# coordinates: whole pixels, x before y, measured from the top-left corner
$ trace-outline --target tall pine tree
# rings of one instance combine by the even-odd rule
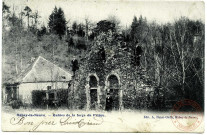
[[[133,21],[131,26],[131,30],[130,35],[131,39],[135,42],[136,41],[136,37],[135,36],[137,28],[139,24],[138,23],[137,17],[135,16],[134,15]]]
[[[141,43],[143,40],[147,35],[149,30],[147,25],[147,21],[145,17],[144,19],[141,15],[139,18],[139,21],[136,16],[135,16],[132,23],[131,28],[131,33],[130,33],[132,41],[134,41],[134,43]]]
[[[49,22],[48,24],[50,32],[56,34],[60,37],[61,40],[63,38],[61,37],[65,34],[66,30],[66,21],[63,10],[60,7],[58,10],[56,6],[53,11],[49,17]]]

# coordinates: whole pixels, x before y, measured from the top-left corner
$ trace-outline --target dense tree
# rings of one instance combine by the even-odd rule
[[[95,23],[93,23],[87,16],[85,19],[85,26],[84,24],[85,32],[85,38],[88,43],[88,39],[93,40],[95,35],[94,31],[95,25],[96,27]]]
[[[107,19],[109,21],[115,24],[115,28],[116,32],[119,32],[121,28],[120,23],[120,19],[118,18],[114,15],[109,15]]]
[[[78,26],[76,22],[73,22],[72,27],[72,29],[74,33],[77,33],[78,27]]]
[[[112,33],[113,32],[115,31],[115,24],[111,22],[106,20],[101,20],[103,21],[100,21],[97,23],[97,27],[95,29],[96,34],[98,34],[102,32],[109,32],[110,29]]]
[[[38,20],[41,16],[40,17],[38,12],[37,10],[34,14],[34,19],[35,27],[37,27],[38,21]]]
[[[77,30],[78,28],[77,32],[78,36],[82,37],[86,36],[85,35],[83,24],[79,24]]]
[[[66,22],[63,10],[60,8],[56,9],[58,8],[56,6],[53,11],[49,17],[49,22],[48,24],[50,32],[58,35],[60,39],[61,39],[64,34],[65,34],[66,30]]]
[[[30,21],[28,20],[30,20],[32,9],[31,11],[30,7],[26,6],[24,9],[25,13],[25,16],[27,16],[27,20],[28,28],[29,30],[30,25]]]
[[[37,33],[38,40],[41,40],[41,38],[45,33],[46,35],[47,30],[45,26],[44,25],[41,27],[42,28],[38,30]]]
[[[129,35],[130,41],[128,42],[131,42],[132,46],[133,53],[132,56],[132,64],[136,66],[140,66],[140,64],[138,64],[143,62],[141,60],[137,60],[141,57],[141,54],[136,52],[139,47],[141,47],[143,53],[142,54],[144,58],[144,60],[143,60],[145,71],[147,68],[147,50],[149,50],[148,45],[149,47],[150,42],[149,41],[149,27],[147,23],[146,18],[144,18],[141,16],[139,17],[139,21],[135,15],[134,17],[131,26],[130,37]]]
[[[2,12],[3,14],[8,13],[10,13],[10,9],[9,11],[10,7],[5,4],[5,2],[3,2],[2,7]]]
[[[3,29],[9,25],[7,25],[8,23],[8,19],[10,16],[10,7],[5,4],[5,2],[3,2],[2,7],[2,22],[3,26],[2,24]]]
[[[171,49],[173,56],[176,63],[176,69],[178,78],[178,82],[181,87],[182,93],[184,97],[189,96],[189,91],[187,91],[186,86],[187,86],[192,83],[187,81],[189,76],[191,78],[198,75],[199,73],[197,69],[201,69],[199,68],[194,68],[193,72],[191,66],[195,65],[194,61],[197,57],[202,58],[203,58],[203,51],[199,49],[203,47],[201,42],[199,43],[194,40],[196,36],[202,37],[202,25],[197,25],[197,23],[186,18],[183,17],[174,23],[174,28],[171,32],[172,51]],[[187,75],[191,69],[191,74],[192,75],[188,76]],[[201,59],[197,61],[201,63],[202,63]]]
[[[132,38],[134,42],[136,39],[135,38],[137,37],[135,37],[137,26],[138,28],[138,21],[136,16],[134,16],[131,26],[131,33],[130,31],[131,40]]]
[[[88,18],[86,16],[85,21],[85,35],[86,41],[88,41],[89,33],[89,26],[90,22]]]
[[[130,32],[131,36],[131,41],[132,39],[134,43],[139,43],[141,44],[144,40],[144,39],[147,35],[149,31],[149,27],[148,29],[146,18],[144,18],[141,16],[139,17],[139,21],[136,16],[135,16],[132,23],[131,28],[131,34]]]

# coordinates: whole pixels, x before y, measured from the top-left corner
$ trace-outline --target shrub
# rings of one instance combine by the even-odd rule
[[[11,103],[12,108],[14,109],[18,109],[21,108],[19,107],[23,105],[22,104],[21,100],[13,100]]]

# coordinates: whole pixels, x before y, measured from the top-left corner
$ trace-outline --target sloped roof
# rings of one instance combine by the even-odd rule
[[[35,62],[28,67],[23,73],[19,74],[15,80],[13,81],[16,83],[36,82],[48,82],[65,81],[70,81],[72,77],[71,73],[70,73],[56,65],[51,62],[40,56],[35,60]]]

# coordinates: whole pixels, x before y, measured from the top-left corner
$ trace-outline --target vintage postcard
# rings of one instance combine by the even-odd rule
[[[177,132],[183,132],[204,133],[204,70],[205,6],[203,1],[164,1],[112,0],[27,0],[3,0],[2,5],[2,74],[1,91],[2,95],[1,120],[1,131],[48,132]]]

